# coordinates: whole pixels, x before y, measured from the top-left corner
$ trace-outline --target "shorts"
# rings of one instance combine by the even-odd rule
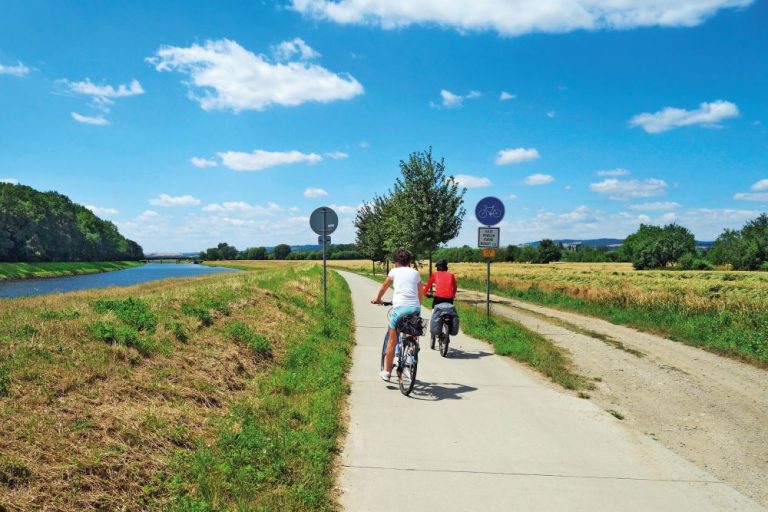
[[[420,313],[422,307],[418,306],[399,306],[393,308],[391,316],[390,315],[389,326],[391,328],[396,328],[397,322],[398,319],[403,316],[416,313]]]

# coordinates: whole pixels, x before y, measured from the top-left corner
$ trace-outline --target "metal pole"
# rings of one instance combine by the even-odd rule
[[[322,242],[323,250],[323,300],[324,310],[327,314],[327,278],[326,255],[326,236],[327,226],[326,217],[327,209],[323,209],[323,244]]]
[[[487,271],[486,288],[487,302],[486,307],[486,311],[487,321],[490,322],[490,271],[491,261],[489,258],[487,261]]]

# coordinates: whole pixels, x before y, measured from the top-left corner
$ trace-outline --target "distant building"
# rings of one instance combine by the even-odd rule
[[[563,249],[569,251],[575,252],[576,251],[582,246],[582,241],[577,241],[579,242],[571,242],[563,243],[561,244]]]

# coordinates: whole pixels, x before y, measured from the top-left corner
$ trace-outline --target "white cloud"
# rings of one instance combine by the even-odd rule
[[[80,123],[95,125],[105,125],[110,124],[108,120],[102,116],[86,116],[75,112],[71,112],[71,117],[76,121]]]
[[[338,100],[345,100],[364,93],[363,87],[353,76],[335,74],[320,66],[303,60],[270,63],[265,56],[254,54],[234,41],[225,40],[207,41],[203,46],[195,44],[189,47],[164,46],[157,51],[156,55],[147,59],[159,71],[177,71],[189,76],[190,97],[199,103],[204,110],[231,110],[237,112],[244,110],[262,110],[272,105],[293,106],[312,101],[323,103]],[[314,51],[303,43],[302,47],[294,40],[288,43],[302,56]]]
[[[680,203],[672,202],[649,202],[643,203],[629,205],[629,209],[637,211],[654,211],[676,209],[681,207]]]
[[[10,65],[4,65],[0,64],[0,75],[5,74],[18,77],[22,77],[28,74],[30,70],[28,67],[19,61],[16,66]]]
[[[200,200],[190,195],[177,196],[173,196],[163,193],[157,197],[149,200],[149,204],[156,206],[172,207],[173,206],[193,206],[198,205],[202,202]]]
[[[722,9],[744,7],[751,4],[752,0],[525,0],[518,1],[500,0],[416,0],[402,1],[380,0],[292,0],[291,8],[310,17],[332,21],[342,24],[369,24],[391,29],[413,25],[433,25],[455,29],[462,33],[470,31],[495,31],[502,35],[512,36],[533,32],[549,32],[558,33],[580,30],[628,29],[638,27],[661,26],[696,26]]]
[[[497,153],[497,157],[495,161],[496,165],[518,164],[524,162],[538,159],[540,155],[537,149],[531,148],[517,148],[515,149],[507,149],[501,150]]]
[[[284,210],[274,202],[268,202],[266,207],[259,205],[252,205],[246,202],[240,201],[229,201],[219,204],[215,203],[207,205],[201,211],[210,212],[227,213],[242,214],[252,216],[273,215]]]
[[[722,120],[739,116],[739,110],[736,104],[720,99],[710,103],[705,102],[700,104],[698,109],[689,111],[679,108],[667,107],[655,113],[644,113],[634,116],[630,121],[630,126],[640,126],[648,133],[661,133],[672,129],[686,126],[699,125],[706,127],[721,127],[718,123]]]
[[[643,181],[637,180],[621,180],[614,178],[609,178],[600,182],[590,184],[590,190],[597,193],[609,195],[610,198],[616,200],[626,200],[634,198],[638,198],[653,197],[662,195],[666,192],[668,185],[664,180],[651,178]]]
[[[440,92],[442,103],[442,107],[447,108],[462,108],[464,99],[472,99],[480,97],[482,94],[478,91],[471,91],[466,95],[462,96],[462,95],[455,94],[443,88]],[[438,106],[434,102],[430,102],[430,104],[433,108]]]
[[[339,151],[335,151],[333,152],[329,152],[325,153],[325,156],[334,160],[345,159],[349,157],[347,153]]]
[[[487,178],[483,177],[474,176],[468,175],[456,175],[454,178],[458,185],[462,187],[471,188],[482,188],[487,187],[492,185],[491,180]]]
[[[321,155],[314,153],[305,154],[296,150],[285,152],[273,152],[261,150],[256,150],[251,153],[231,151],[217,153],[221,159],[224,166],[236,171],[258,171],[275,166],[305,162],[309,164],[314,164],[323,160]]]
[[[733,199],[738,200],[752,201],[761,202],[768,202],[768,192],[758,192],[756,193],[738,193],[734,194]]]
[[[347,215],[356,214],[361,205],[356,206],[340,205],[333,204],[329,207],[339,214],[343,215]]]
[[[751,186],[751,190],[754,191],[761,191],[768,190],[768,179],[762,179],[757,182]]]
[[[550,111],[546,113],[546,116],[551,119],[555,118],[557,114],[556,111]]]
[[[290,61],[294,56],[298,56],[300,60],[304,61],[319,58],[321,55],[316,51],[310,47],[300,38],[296,38],[291,41],[285,41],[274,47],[273,48],[273,52],[277,60],[282,61]]]
[[[519,197],[518,196],[514,194],[511,194],[507,196],[507,199],[511,200],[515,200]]]
[[[502,91],[499,97],[500,102],[501,101],[506,101],[516,99],[517,95],[511,94],[505,91]]]
[[[161,217],[159,213],[151,210],[147,210],[140,214],[137,218],[137,220],[142,220],[142,221],[151,219],[155,219]]]
[[[116,215],[120,212],[116,209],[112,208],[100,207],[92,205],[85,205],[85,209],[86,208],[91,211],[95,214],[99,216],[109,216]]]
[[[315,198],[326,197],[328,194],[324,189],[320,188],[308,188],[303,192],[304,197],[309,198]]]
[[[18,179],[14,178],[0,178],[0,183],[12,184],[15,185],[19,183]]]
[[[542,185],[551,183],[555,181],[554,177],[550,175],[540,174],[532,174],[525,178],[524,183],[531,186]]]
[[[97,85],[90,81],[87,77],[85,81],[78,82],[74,82],[67,80],[61,80],[61,83],[65,84],[71,92],[101,98],[113,98],[128,97],[143,94],[145,93],[140,83],[136,80],[132,80],[130,84],[121,84],[116,88],[110,85]]]
[[[627,176],[631,174],[629,170],[618,168],[613,170],[600,170],[595,173],[597,176],[604,177],[609,176],[613,177],[618,176]]]
[[[206,168],[210,168],[215,167],[219,164],[216,161],[198,157],[193,157],[188,161],[194,166],[201,169]]]

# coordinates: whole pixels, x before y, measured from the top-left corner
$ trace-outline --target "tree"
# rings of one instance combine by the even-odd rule
[[[710,260],[718,264],[731,264],[735,270],[758,270],[768,259],[768,215],[762,214],[755,219],[749,222],[739,231],[726,229],[718,238],[709,255]]]
[[[275,246],[273,252],[275,260],[282,260],[286,259],[291,252],[291,247],[286,244],[280,244]]]
[[[627,237],[622,246],[624,254],[630,257],[636,270],[665,268],[668,264],[677,262],[685,254],[695,252],[695,239],[688,229],[673,223],[663,227],[642,224],[637,232]]]
[[[268,258],[267,251],[265,247],[252,247],[248,248],[241,253],[243,259],[250,260],[264,260]]]
[[[465,213],[463,206],[463,199],[466,189],[460,187],[453,177],[445,175],[444,160],[434,161],[430,147],[427,151],[411,153],[407,161],[400,161],[400,169],[403,176],[397,178],[391,196],[392,215],[387,217],[387,247],[390,251],[400,248],[405,248],[412,252],[415,258],[429,257],[431,270],[432,255],[439,247],[457,236],[461,227]]]
[[[358,211],[354,223],[356,230],[356,242],[358,250],[363,254],[365,258],[372,260],[374,276],[375,274],[375,262],[384,262],[388,259],[389,253],[386,248],[387,232],[387,224],[386,219],[388,204],[387,206],[388,198],[376,196],[371,203],[363,203],[363,205]]]
[[[538,250],[538,254],[535,261],[538,263],[547,264],[554,261],[559,261],[562,255],[562,251],[560,246],[550,239],[544,239],[539,242]]]

